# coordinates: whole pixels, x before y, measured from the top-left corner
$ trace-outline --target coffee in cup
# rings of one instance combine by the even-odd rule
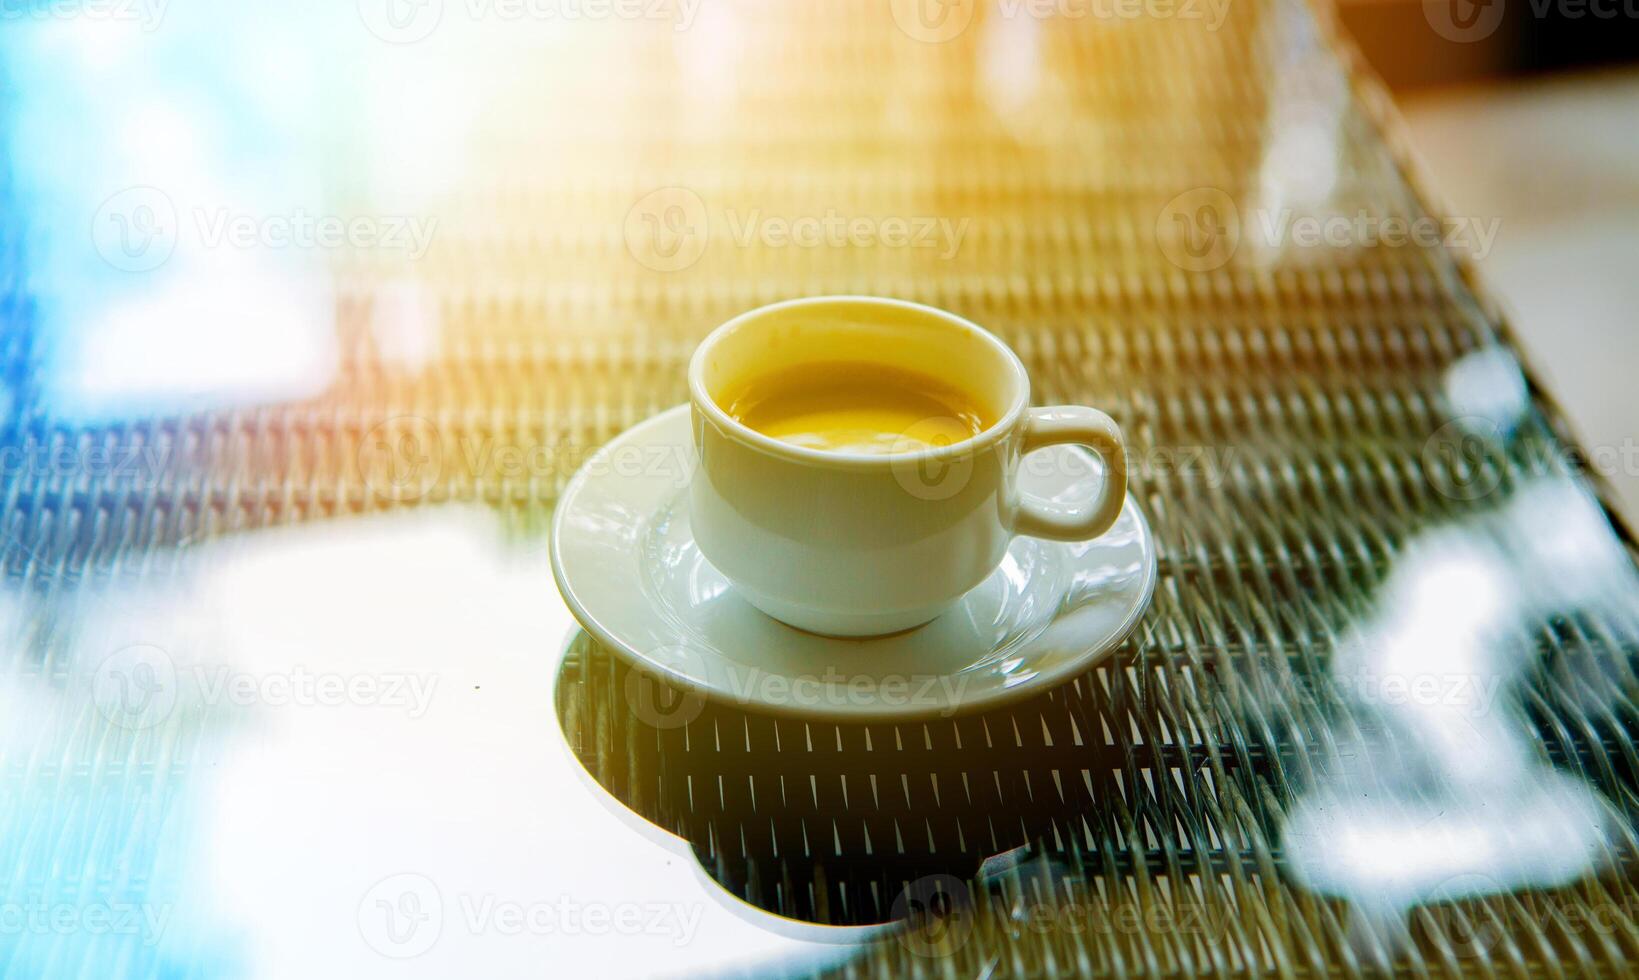
[[[696,546],[749,603],[790,626],[827,635],[868,636],[910,629],[932,620],[996,570],[1016,534],[1068,541],[1096,538],[1113,526],[1125,500],[1126,456],[1118,426],[1103,412],[1080,406],[1029,408],[1029,379],[1020,359],[994,335],[953,314],[905,301],[864,297],[827,297],[784,302],[742,314],[704,339],[689,363],[689,383],[698,465],[689,488],[690,517]],[[1023,455],[1060,443],[1083,445],[1103,459],[1105,480],[1092,501],[1035,500],[1020,493],[1017,477]]]
[[[725,393],[724,402],[730,417],[761,434],[798,446],[836,452],[876,455],[939,448],[977,435],[996,421],[985,412],[980,398],[925,372],[862,361],[829,361],[801,364],[752,377],[739,389]],[[929,420],[940,421],[939,432],[929,431]]]

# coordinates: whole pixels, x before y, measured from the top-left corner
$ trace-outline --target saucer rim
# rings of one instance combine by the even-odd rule
[[[1102,661],[1129,637],[1151,605],[1159,576],[1159,557],[1156,552],[1154,532],[1140,503],[1130,493],[1123,507],[1130,506],[1144,538],[1150,542],[1143,583],[1137,600],[1119,625],[1108,633],[1104,642],[1046,672],[1039,673],[1015,686],[999,688],[975,698],[939,705],[865,705],[842,710],[828,706],[801,706],[765,701],[750,701],[727,697],[722,692],[647,657],[619,638],[585,608],[569,583],[562,556],[562,527],[569,509],[566,505],[593,479],[593,464],[639,433],[668,424],[692,411],[692,403],[683,403],[660,412],[622,431],[586,460],[566,484],[555,503],[548,551],[556,588],[579,626],[631,665],[661,673],[677,685],[699,694],[712,703],[730,706],[739,711],[800,720],[853,723],[941,720],[1010,706],[1058,688]],[[871,642],[855,638],[846,642]]]

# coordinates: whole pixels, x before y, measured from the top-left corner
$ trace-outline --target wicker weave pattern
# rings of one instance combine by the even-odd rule
[[[1132,483],[1161,541],[1161,584],[1145,623],[1116,657],[1072,685],[1002,713],[908,726],[797,725],[705,705],[687,725],[651,727],[630,711],[630,692],[647,682],[587,640],[572,649],[557,692],[564,729],[590,771],[637,812],[691,840],[704,866],[733,893],[784,915],[832,923],[879,921],[943,887],[972,903],[955,933],[884,942],[848,972],[938,976],[1096,974],[1622,974],[1638,943],[1631,847],[1613,844],[1606,874],[1563,888],[1446,903],[1417,912],[1404,934],[1294,884],[1279,837],[1292,802],[1333,774],[1394,764],[1399,746],[1332,684],[1329,661],[1417,534],[1495,507],[1533,476],[1565,475],[1552,417],[1536,404],[1509,442],[1474,465],[1440,449],[1447,371],[1464,356],[1504,343],[1461,268],[1441,249],[1345,247],[1261,253],[1248,242],[1212,269],[1181,266],[1169,204],[1200,187],[1263,201],[1275,137],[1310,123],[1335,171],[1327,212],[1424,215],[1308,8],[1288,0],[1236,0],[1220,29],[1182,19],[1004,18],[987,5],[962,34],[938,44],[917,40],[886,2],[708,3],[687,33],[664,24],[587,27],[557,61],[533,59],[505,79],[509,101],[475,107],[469,137],[483,176],[417,203],[442,222],[435,250],[413,268],[365,254],[345,262],[337,311],[343,370],[328,394],[307,403],[90,430],[56,427],[28,395],[31,334],[14,330],[3,358],[21,393],[13,437],[167,447],[171,464],[155,481],[12,480],[0,510],[8,584],[48,594],[83,579],[162,574],[185,542],[255,527],[460,500],[492,503],[537,541],[556,495],[585,452],[684,397],[682,367],[697,338],[730,315],[775,299],[825,293],[889,294],[951,309],[995,330],[1026,359],[1039,402],[1088,401],[1119,419],[1139,460]],[[1557,618],[1529,637],[1540,657],[1513,695],[1543,762],[1596,786],[1629,823],[1637,809],[1633,605]],[[808,248],[735,240],[754,211],[760,216],[868,218],[875,241]],[[380,330],[408,296],[437,314],[436,357],[411,367],[383,355]],[[643,203],[667,187],[666,204],[700,204],[710,233],[683,241],[698,257],[673,270],[645,231],[671,214]],[[914,248],[881,242],[886,219],[966,221],[964,238]],[[515,473],[475,464],[465,448],[486,440],[547,461]],[[378,466],[408,432],[426,457],[407,483],[382,480]]]
[[[1177,23],[1040,23],[1041,86],[1015,115],[989,112],[1006,93],[984,89],[986,44],[1006,44],[1008,30],[907,56],[892,28],[839,15],[846,26],[805,22],[815,41],[780,53],[815,73],[770,72],[766,100],[787,103],[800,126],[773,120],[749,139],[756,176],[718,162],[707,172],[690,166],[699,144],[680,146],[676,179],[703,196],[798,212],[972,214],[972,237],[952,261],[844,250],[739,252],[714,240],[689,276],[724,272],[667,297],[721,300],[728,311],[800,292],[865,291],[905,296],[952,308],[996,329],[1026,357],[1041,401],[1092,399],[1120,418],[1142,462],[1133,482],[1163,542],[1161,590],[1140,634],[1111,662],[1069,687],[1008,712],[907,727],[799,725],[706,705],[688,726],[654,728],[632,719],[631,694],[647,682],[588,641],[573,650],[560,685],[560,713],[588,768],[638,812],[692,841],[703,865],[732,892],[783,915],[842,924],[905,914],[940,890],[972,904],[951,925],[884,944],[849,972],[973,975],[1444,972],[1622,972],[1636,935],[1625,873],[1555,890],[1433,903],[1391,923],[1295,886],[1280,841],[1289,807],[1328,778],[1396,764],[1394,736],[1334,684],[1327,665],[1346,632],[1363,618],[1400,550],[1419,533],[1491,508],[1531,476],[1564,475],[1555,435],[1538,415],[1475,471],[1441,470],[1462,460],[1429,448],[1453,411],[1441,393],[1448,368],[1499,339],[1445,251],[1362,247],[1262,256],[1244,249],[1222,267],[1194,272],[1170,262],[1161,219],[1174,196],[1200,186],[1255,200],[1270,134],[1291,118],[1334,111],[1338,185],[1328,209],[1415,217],[1424,214],[1299,7],[1241,5],[1216,35]],[[1601,787],[1630,813],[1633,620],[1570,619],[1534,638],[1544,663],[1517,692],[1542,758]],[[897,126],[858,126],[913,93],[931,103]],[[855,52],[885,67],[863,86],[844,67]],[[1023,862],[1005,870],[980,862],[1008,851]],[[1607,927],[1580,927],[1596,909]]]

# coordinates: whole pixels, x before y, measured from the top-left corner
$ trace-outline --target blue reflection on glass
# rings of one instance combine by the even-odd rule
[[[62,420],[85,422],[311,394],[327,381],[334,347],[334,298],[322,252],[268,238],[268,228],[289,226],[293,215],[325,213],[315,144],[319,123],[291,109],[305,103],[299,88],[315,46],[290,44],[299,19],[223,29],[226,13],[176,4],[152,12],[165,18],[163,29],[151,29],[136,6],[128,19],[84,11],[9,24],[0,49],[6,72],[7,223],[22,240],[6,252],[14,300],[28,304],[23,330],[31,368],[40,376],[35,405]]]

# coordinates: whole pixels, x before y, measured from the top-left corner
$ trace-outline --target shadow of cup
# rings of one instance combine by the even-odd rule
[[[1095,796],[1114,795],[1120,748],[1108,745],[1088,701],[1091,679],[1086,676],[1036,698],[997,711],[924,721],[841,724],[756,713],[706,699],[624,661],[581,630],[575,632],[556,683],[555,707],[569,746],[595,781],[639,817],[688,841],[703,870],[730,894],[773,914],[819,924],[849,927],[904,919],[918,889],[931,880],[976,883],[986,860],[1057,836],[1094,809]]]

